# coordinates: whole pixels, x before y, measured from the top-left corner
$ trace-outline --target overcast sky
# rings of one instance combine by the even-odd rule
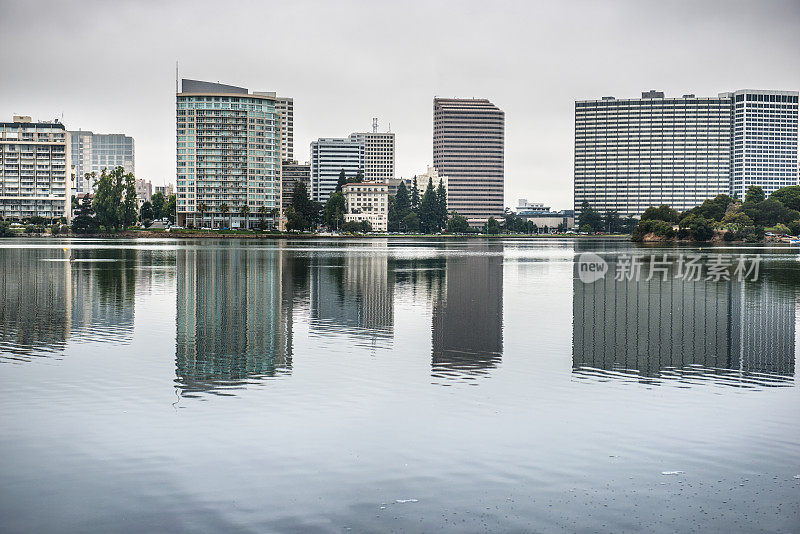
[[[223,82],[295,98],[295,159],[308,160],[310,140],[370,130],[372,117],[397,134],[397,175],[407,177],[423,171],[432,161],[432,97],[486,97],[506,112],[505,202],[512,207],[520,197],[548,203],[555,209],[572,208],[574,100],[605,96],[636,97],[644,90],[658,89],[670,96],[692,93],[705,96],[743,88],[800,90],[800,0],[716,1],[576,1],[526,2],[346,1],[143,1],[51,2],[0,0],[0,121],[22,113],[41,121],[63,117],[67,128],[133,135],[136,143],[136,175],[158,184],[175,181],[175,60],[180,62],[181,77]]]

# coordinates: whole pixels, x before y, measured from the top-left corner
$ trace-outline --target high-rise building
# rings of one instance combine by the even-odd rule
[[[615,211],[621,216],[640,216],[648,207],[666,204],[680,211],[687,210],[719,194],[739,195],[740,199],[751,185],[762,186],[767,194],[783,186],[797,184],[797,92],[747,90],[721,94],[716,97],[697,97],[691,94],[678,98],[665,98],[663,92],[645,91],[640,99],[617,99],[609,97],[575,103],[575,164],[574,207],[578,214],[584,201],[600,212]]]
[[[35,216],[50,218],[61,217],[70,217],[70,209],[72,181],[69,131],[60,122],[32,122],[29,116],[13,116],[13,122],[0,123],[0,216],[5,219],[25,219]]]
[[[209,219],[213,226],[226,226],[241,227],[247,222],[251,226],[258,224],[257,218],[250,215],[240,216],[242,207],[247,206],[250,214],[256,213],[263,207],[269,211],[280,206],[280,139],[281,117],[276,108],[276,98],[267,94],[249,93],[246,88],[214,83],[183,79],[181,92],[177,94],[177,210],[179,225]]]
[[[349,179],[355,176],[360,172],[364,174],[365,162],[365,144],[352,136],[348,138],[321,138],[311,143],[311,188],[310,195],[312,199],[321,202],[325,203],[335,189],[342,170]]]
[[[78,130],[80,131],[70,131],[71,139],[71,161],[76,175],[75,188],[75,193],[92,193],[94,186],[91,178],[86,178],[86,173],[94,173],[99,176],[103,169],[112,170],[118,167],[123,167],[125,173],[135,173],[135,163],[134,138],[121,134],[96,134],[90,131]]]
[[[295,185],[298,182],[303,183],[310,194],[310,187],[311,165],[307,162],[303,164],[299,164],[296,160],[286,160],[282,162],[281,187],[281,200],[282,210],[284,210],[290,205]]]
[[[733,134],[733,155],[731,185],[731,194],[743,199],[750,186],[761,186],[767,196],[782,187],[798,185],[798,92],[784,91],[740,90],[731,95],[734,111]]]
[[[438,172],[449,177],[448,208],[466,217],[471,225],[483,225],[491,217],[500,218],[504,211],[504,112],[486,99],[460,99],[434,98],[433,163]]]
[[[363,172],[365,181],[385,182],[394,178],[395,168],[395,134],[390,132],[364,132],[350,134],[350,140],[355,140],[364,145],[364,167]]]
[[[294,159],[293,150],[293,98],[283,97],[276,97],[276,108],[281,116],[281,156],[283,160],[290,160]]]

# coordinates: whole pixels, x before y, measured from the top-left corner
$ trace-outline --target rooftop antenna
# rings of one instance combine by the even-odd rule
[[[373,133],[377,133],[378,129],[378,118],[373,118],[372,127],[373,129]]]

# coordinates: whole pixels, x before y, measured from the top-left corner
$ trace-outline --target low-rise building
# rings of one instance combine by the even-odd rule
[[[517,209],[516,207],[517,215],[526,221],[530,221],[540,229],[546,228],[550,231],[554,231],[559,225],[563,225],[563,229],[572,229],[575,225],[574,210],[551,211],[551,208],[542,203],[532,203],[527,201],[527,199],[519,199]]]
[[[350,183],[343,186],[342,191],[345,197],[346,213],[344,217],[346,222],[355,221],[355,222],[368,221],[375,232],[386,232],[388,228],[388,184],[384,182],[361,182],[357,183]]]

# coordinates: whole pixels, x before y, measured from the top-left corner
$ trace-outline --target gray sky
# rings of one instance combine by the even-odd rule
[[[136,175],[158,184],[175,181],[175,60],[180,60],[181,77],[224,82],[295,98],[295,159],[308,160],[310,140],[370,130],[372,117],[379,117],[381,130],[390,126],[397,136],[397,172],[400,177],[422,172],[432,161],[432,97],[487,97],[506,112],[506,205],[514,206],[518,197],[545,202],[558,210],[572,206],[574,100],[606,96],[637,97],[642,90],[661,89],[669,96],[690,93],[706,96],[743,88],[800,90],[800,0],[718,1],[642,1],[460,2],[364,0],[253,2],[195,0],[190,2],[141,1],[51,2],[0,0],[0,120],[9,120],[12,114],[27,114],[40,121],[63,116],[67,128],[127,134],[136,138]]]

